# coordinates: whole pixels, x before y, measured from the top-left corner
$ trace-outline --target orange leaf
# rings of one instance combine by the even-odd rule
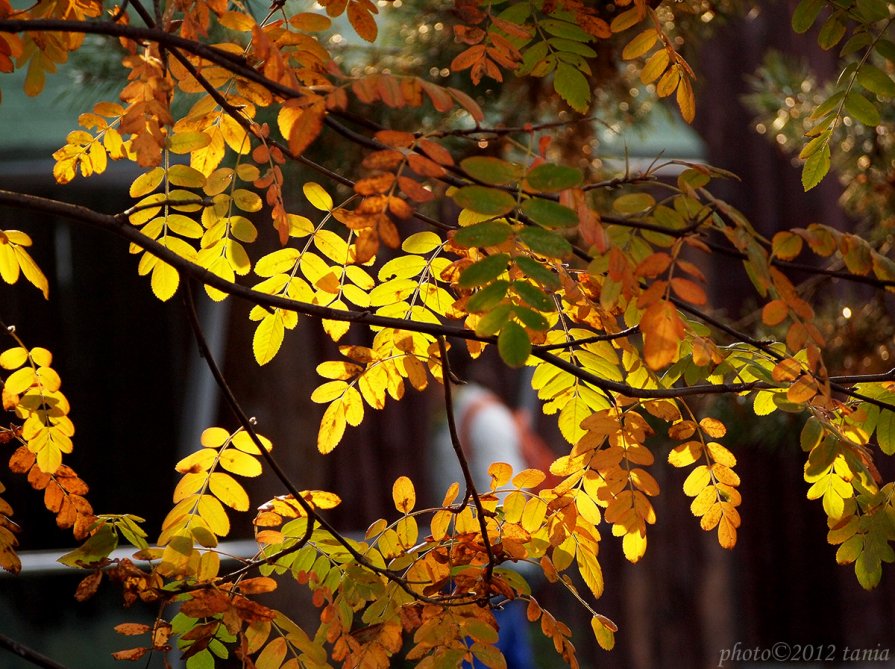
[[[706,303],[707,299],[705,292],[698,284],[688,279],[676,277],[671,279],[671,287],[674,293],[682,299],[693,304],[702,305]]]
[[[378,28],[374,18],[368,10],[366,6],[362,6],[360,2],[351,2],[348,7],[347,11],[349,20],[352,26],[361,38],[371,43],[375,41],[378,33]],[[370,6],[375,8],[374,4]]]
[[[450,70],[457,72],[471,67],[478,62],[484,57],[486,49],[485,45],[476,45],[467,49],[456,56],[451,63]]]
[[[288,141],[290,150],[294,155],[301,155],[305,150],[317,137],[320,133],[323,127],[323,120],[325,113],[325,106],[321,103],[307,108],[300,118],[300,122],[295,123],[291,128]]]
[[[769,326],[774,326],[779,324],[785,320],[789,312],[787,305],[781,300],[775,299],[765,305],[762,311],[762,322]]]
[[[640,326],[643,333],[644,345],[643,355],[648,366],[654,370],[659,370],[676,360],[679,344],[684,335],[684,325],[673,305],[667,301],[663,300],[654,303],[648,307],[642,316]]]

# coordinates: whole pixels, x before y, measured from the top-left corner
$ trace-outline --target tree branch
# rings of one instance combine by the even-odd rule
[[[463,506],[465,506],[467,500],[471,497],[477,512],[478,520],[483,542],[488,559],[485,578],[486,583],[490,583],[496,562],[487,529],[486,515],[473,479],[469,464],[463,450],[456,427],[450,383],[451,383],[451,373],[445,338],[442,336],[437,338],[441,358],[445,403],[449,432],[452,445],[461,467],[466,485],[466,489]]]
[[[60,664],[48,657],[9,637],[4,634],[0,633],[0,647],[4,648],[15,655],[36,666],[46,669],[69,669],[64,665]]]

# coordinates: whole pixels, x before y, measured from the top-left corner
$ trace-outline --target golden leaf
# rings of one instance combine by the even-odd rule
[[[346,425],[345,413],[341,402],[335,401],[328,406],[322,418],[318,434],[317,445],[318,451],[323,454],[330,453],[339,443],[343,437]]]
[[[392,496],[396,509],[401,512],[406,514],[413,510],[416,502],[416,493],[412,482],[407,476],[402,476],[397,479],[393,485]]]

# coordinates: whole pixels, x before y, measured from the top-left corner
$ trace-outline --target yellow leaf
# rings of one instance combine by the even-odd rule
[[[688,123],[692,123],[695,117],[696,110],[694,93],[689,78],[685,76],[681,76],[677,89],[676,100],[681,113],[682,118]]]
[[[416,254],[424,254],[432,251],[436,248],[441,245],[442,241],[439,235],[431,231],[425,231],[412,234],[404,240],[401,247],[404,252]]]
[[[666,69],[670,61],[670,57],[666,49],[660,49],[653,54],[647,61],[641,71],[640,77],[642,84],[649,84],[656,80]]]
[[[345,422],[355,428],[362,423],[364,419],[364,402],[358,390],[353,386],[348,386],[342,396],[342,410],[345,414]]]
[[[600,647],[607,651],[611,651],[613,649],[615,642],[614,634],[617,630],[617,626],[609,619],[601,615],[597,614],[591,619],[591,626]]]
[[[669,464],[677,468],[688,466],[695,463],[702,456],[702,446],[700,442],[694,441],[690,441],[676,447],[669,453],[668,460]]]
[[[333,202],[329,194],[318,184],[314,182],[306,182],[303,186],[303,191],[310,204],[319,210],[324,211],[328,211],[332,210]]]
[[[243,487],[230,475],[222,472],[213,472],[209,478],[209,489],[221,502],[237,511],[247,511],[249,508],[249,498]]]
[[[655,28],[648,28],[640,33],[626,44],[622,52],[622,58],[626,60],[636,59],[645,54],[651,49],[658,39],[658,34]]]
[[[5,380],[4,385],[5,390],[11,394],[18,395],[24,392],[33,385],[36,379],[34,370],[29,366],[18,370],[14,372]]]
[[[411,548],[416,544],[419,535],[417,521],[413,516],[403,516],[397,523],[395,527],[395,531],[402,546],[407,549]]]
[[[211,468],[217,457],[216,451],[210,449],[201,449],[180,460],[175,467],[176,471],[183,473],[197,473],[207,471]]]
[[[604,584],[603,576],[601,567],[597,559],[596,555],[579,545],[576,554],[576,558],[579,571],[586,584],[591,591],[595,598],[599,598],[603,594]]]
[[[633,531],[625,534],[622,542],[624,555],[632,563],[636,563],[642,558],[646,551],[647,545],[647,538],[644,531],[640,529],[636,529]]]
[[[725,515],[720,521],[718,527],[718,540],[720,545],[724,548],[731,549],[735,546],[737,538],[737,532],[736,527]]]
[[[16,257],[16,261],[20,267],[26,279],[42,292],[44,298],[48,298],[48,282],[45,276],[38,266],[24,248],[20,246],[14,246],[13,251]]]
[[[0,367],[7,370],[13,370],[23,365],[28,360],[28,350],[23,347],[19,346],[8,349],[1,354],[0,355]]]
[[[247,477],[254,477],[262,474],[262,466],[258,459],[244,452],[237,449],[232,448],[224,450],[221,454],[219,462],[223,469],[235,474]]]
[[[273,313],[266,315],[258,325],[253,338],[253,351],[256,361],[260,365],[264,365],[271,361],[281,347],[284,337],[284,325],[279,310]]]
[[[208,526],[209,530],[218,536],[223,537],[230,533],[230,524],[229,519],[223,506],[217,498],[211,495],[200,495],[197,505],[197,511]]]
[[[695,496],[701,492],[703,488],[709,484],[711,480],[711,471],[704,465],[700,465],[691,472],[686,479],[683,485],[683,489],[686,495],[691,496]]]
[[[492,491],[504,485],[509,481],[512,475],[512,468],[509,464],[501,462],[494,462],[488,468],[488,473],[491,479],[490,488]]]
[[[163,167],[156,167],[142,174],[135,179],[131,185],[129,191],[131,197],[136,198],[142,197],[154,191],[161,183],[165,174]]]
[[[287,651],[287,642],[285,637],[277,637],[267,645],[255,661],[255,665],[256,669],[280,669]]]
[[[242,451],[251,454],[260,455],[260,451],[251,436],[246,431],[238,431],[233,437],[231,441],[232,445]],[[255,434],[266,451],[272,451],[272,446],[270,440],[259,434]]]
[[[200,438],[201,445],[206,448],[218,448],[228,441],[230,436],[228,432],[222,428],[218,427],[211,427],[204,430]]]
[[[159,300],[166,301],[172,297],[178,288],[179,282],[179,273],[175,268],[159,260],[153,268],[151,279],[151,287],[153,292]]]
[[[171,152],[178,154],[185,154],[193,152],[206,147],[210,144],[211,138],[207,133],[199,131],[187,131],[173,134],[168,140],[168,147]]]
[[[521,523],[524,529],[531,533],[536,532],[542,525],[546,516],[547,506],[545,502],[537,496],[528,500],[525,504],[521,519]]]
[[[512,480],[514,486],[518,488],[534,488],[541,484],[546,478],[545,473],[537,469],[528,468],[518,473]]]
[[[345,415],[342,407],[341,402],[335,401],[329,405],[324,413],[318,433],[317,447],[319,452],[323,454],[329,453],[336,447],[343,437],[346,425]]]
[[[171,165],[168,171],[168,180],[173,185],[185,188],[204,188],[206,184],[206,177],[202,173],[195,169],[186,165],[180,164]],[[152,190],[137,195],[131,193],[132,197],[139,197],[148,193]],[[138,180],[146,175],[142,175],[137,179],[132,186],[132,190],[136,185]],[[155,168],[159,170],[162,168]]]
[[[392,496],[396,509],[405,514],[409,513],[414,508],[416,500],[416,493],[412,482],[407,476],[402,476],[397,479],[393,485]]]
[[[434,514],[431,522],[430,529],[432,536],[435,541],[440,541],[446,537],[447,535],[453,515],[450,511],[446,511],[442,510]]]

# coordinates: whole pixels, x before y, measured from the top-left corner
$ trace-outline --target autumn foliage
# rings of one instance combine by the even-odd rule
[[[55,157],[54,177],[61,185],[112,169],[110,161],[129,161],[142,169],[128,190],[133,206],[111,214],[0,189],[0,203],[97,227],[129,244],[136,271],[163,302],[199,283],[215,302],[237,297],[251,301],[252,356],[262,367],[275,358],[300,319],[314,319],[338,346],[339,356],[316,367],[321,382],[308,395],[322,409],[316,449],[329,454],[371,413],[434,384],[450,398],[451,348],[464,347],[475,357],[494,346],[507,366],[533,366],[532,387],[567,443],[549,471],[560,483],[539,489],[547,472],[493,463],[489,490],[476,490],[470,478],[450,486],[437,509],[420,506],[414,482],[403,476],[393,483],[394,516],[369,520],[363,538],[344,537],[326,519],[340,499],[336,492],[308,489],[276,463],[277,449],[246,416],[208,351],[205,356],[236,419],[229,426],[208,426],[193,454],[173,464],[180,476],[160,531],[150,537],[137,516],[96,514],[86,484],[63,461],[75,446],[75,428],[51,352],[27,339],[28,323],[9,326],[0,361],[5,426],[0,431],[11,474],[25,476],[59,524],[82,543],[60,561],[88,573],[76,596],[90,597],[105,577],[122,589],[126,603],[153,603],[160,613],[154,626],[121,625],[118,632],[136,639],[115,657],[132,660],[177,647],[193,668],[233,655],[258,668],[388,667],[399,652],[420,667],[454,667],[474,657],[489,667],[504,667],[492,607],[519,598],[565,662],[578,667],[570,628],[539,604],[526,580],[508,566],[527,561],[579,600],[600,646],[611,650],[617,626],[596,608],[605,583],[599,557],[600,542],[619,539],[630,562],[642,559],[657,514],[652,501],[662,492],[653,472],[666,465],[688,471],[683,488],[699,527],[733,549],[740,524],[737,456],[723,444],[728,427],[693,398],[716,397],[748,402],[759,417],[779,411],[801,414],[807,497],[821,502],[839,564],[853,564],[860,585],[872,589],[895,556],[895,483],[883,479],[874,462],[895,453],[894,374],[855,376],[829,366],[819,310],[791,276],[794,268],[890,291],[895,284],[892,250],[857,235],[815,224],[762,237],[740,212],[711,193],[713,182],[736,177],[710,165],[658,159],[643,173],[583,166],[567,160],[552,140],[565,126],[582,123],[603,80],[593,69],[598,57],[634,66],[647,95],[672,98],[685,122],[696,117],[695,74],[681,52],[677,15],[698,11],[695,3],[618,2],[612,11],[576,0],[489,2],[457,0],[446,8],[453,37],[444,56],[453,84],[409,70],[343,68],[327,36],[336,21],[373,43],[389,22],[415,22],[413,6],[358,0],[274,4],[261,17],[241,3],[177,1],[106,6],[95,0],[42,0],[24,10],[0,0],[0,71],[26,70],[25,93],[39,96],[46,80],[91,34],[105,37],[124,73],[118,97],[85,110]],[[801,0],[792,21],[800,33],[822,20],[821,47],[842,47],[843,77],[817,110],[803,152],[805,189],[815,186],[829,170],[832,134],[854,124],[879,124],[878,97],[895,97],[890,8],[880,0]],[[742,332],[712,312],[706,257],[721,253],[749,276],[760,311],[760,333]],[[472,85],[508,86],[510,79],[534,82],[553,115],[508,128]],[[0,230],[0,275],[6,283],[28,282],[48,298],[48,281],[29,253],[32,239],[19,230]],[[307,629],[254,598],[277,588],[308,588],[319,611],[319,628]],[[216,548],[240,513],[253,513],[257,554],[234,571],[225,570]],[[0,498],[0,567],[20,570],[13,507]],[[352,144],[355,153],[329,165],[314,161],[310,150],[334,135]],[[283,494],[267,501],[250,499],[244,480],[263,475],[277,478]],[[364,117],[370,109],[401,120],[401,128]],[[133,546],[133,559],[108,558],[121,542]],[[260,237],[275,239],[276,251],[258,252]]]

